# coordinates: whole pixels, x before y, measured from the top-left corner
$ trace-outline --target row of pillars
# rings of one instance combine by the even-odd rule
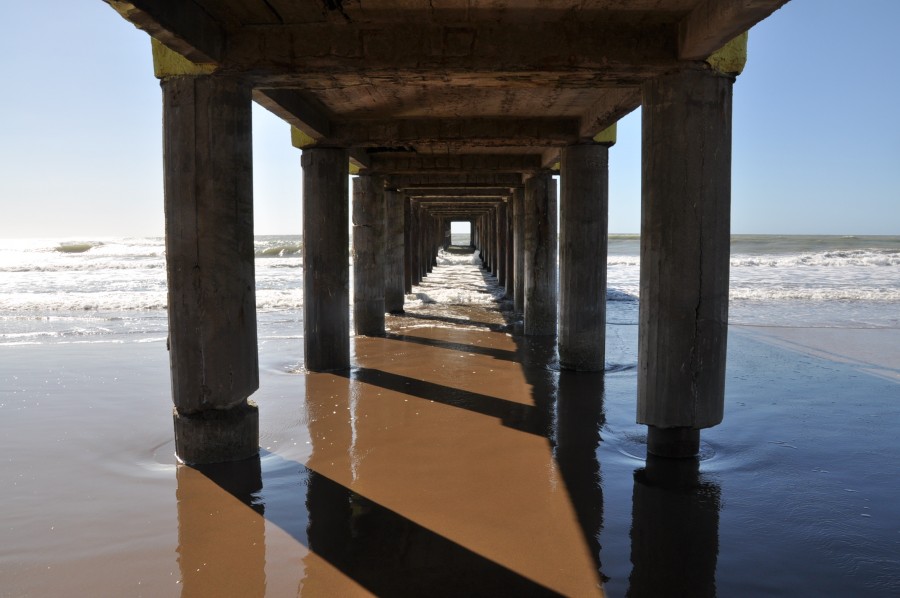
[[[163,78],[166,239],[169,298],[169,340],[177,453],[184,461],[197,463],[238,459],[258,452],[258,412],[249,397],[258,387],[253,235],[251,136],[251,88],[238,77],[215,74],[171,76]],[[643,84],[643,154],[638,386],[638,422],[649,425],[649,450],[662,455],[696,454],[700,430],[722,420],[727,322],[730,197],[731,97],[733,78],[705,68],[689,68]],[[556,188],[550,172],[531,173],[505,206],[475,220],[475,245],[523,314],[525,335],[558,335],[561,367],[596,371],[604,368],[608,183],[608,145],[593,143],[563,148],[560,165],[561,189],[559,240],[557,236]],[[348,149],[314,147],[303,150],[304,337],[307,370],[343,369],[350,366],[349,328]],[[354,264],[354,320],[357,334],[383,334],[385,312],[402,310],[402,297],[432,269],[448,223],[432,217],[421,203],[410,201],[373,174],[355,178],[353,208]]]

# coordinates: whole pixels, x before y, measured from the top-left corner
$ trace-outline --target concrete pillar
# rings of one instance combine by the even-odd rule
[[[512,197],[514,226],[514,241],[513,245],[514,257],[514,310],[518,313],[524,313],[525,263],[524,255],[525,241],[525,214],[524,210],[525,194],[524,186],[515,189]]]
[[[511,198],[506,201],[503,208],[506,216],[505,241],[505,267],[507,274],[505,280],[505,297],[512,299],[514,294],[515,284],[514,244],[514,224],[512,208],[512,200]]]
[[[348,176],[349,158],[346,150],[334,148],[310,148],[302,151],[303,180],[304,328],[305,362],[307,370],[318,371],[345,369],[350,366],[349,347],[349,287]]]
[[[497,207],[496,227],[497,233],[497,273],[498,283],[500,287],[505,287],[507,274],[506,263],[506,220],[505,203],[500,203]]]
[[[420,235],[421,235],[419,217],[419,212],[417,202],[409,200],[410,204],[409,206],[410,246],[409,251],[411,268],[410,272],[411,286],[420,284],[421,280],[420,247],[421,242]]]
[[[450,246],[452,242],[452,238],[451,221],[449,218],[442,218],[443,240],[442,247],[446,250]]]
[[[527,179],[525,185],[525,245],[524,254],[525,268],[524,335],[555,335],[557,322],[557,207],[556,186],[550,173],[538,173]]]
[[[380,177],[361,174],[353,180],[353,253],[354,275],[354,297],[353,301],[355,333],[359,335],[376,336],[384,336],[385,311],[385,207],[383,181]]]
[[[405,226],[405,218],[404,199],[401,193],[395,189],[384,189],[386,238],[385,245],[385,276],[384,283],[385,287],[384,304],[385,311],[394,314],[403,312],[405,292],[404,266],[405,258],[404,246]]]
[[[161,84],[163,92],[165,217],[169,328],[169,352],[174,406],[175,448],[177,456],[186,463],[199,464],[239,460],[258,454],[258,409],[248,398],[259,386],[255,293],[250,86],[234,78],[219,76],[183,76],[164,79]]]
[[[698,453],[700,429],[720,424],[723,414],[728,306],[730,231],[731,106],[733,79],[708,70],[692,69],[666,75],[643,84],[643,159],[637,422],[648,425],[648,451],[661,456],[689,456]]]
[[[404,272],[404,291],[407,295],[412,292],[413,276],[413,261],[412,243],[414,238],[412,230],[412,214],[411,201],[407,196],[402,195],[404,223],[403,244]]]
[[[563,148],[561,152],[561,166],[559,296],[559,329],[558,348],[561,368],[586,371],[603,371],[605,364],[605,338],[608,199],[608,147],[600,144],[585,144]]]

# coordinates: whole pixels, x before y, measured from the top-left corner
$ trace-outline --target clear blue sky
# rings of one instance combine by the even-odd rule
[[[735,85],[733,165],[733,233],[822,234],[900,234],[900,45],[896,41],[900,0],[794,0],[751,31],[748,66]],[[4,92],[0,97],[0,203],[0,238],[132,236],[162,235],[161,94],[153,73],[148,39],[100,0],[44,0],[40,2],[0,1],[0,63]],[[257,106],[254,110],[254,173],[256,234],[299,234],[301,225],[299,152],[290,146],[288,126]],[[620,121],[618,143],[610,152],[610,233],[638,232],[640,213],[640,111]]]

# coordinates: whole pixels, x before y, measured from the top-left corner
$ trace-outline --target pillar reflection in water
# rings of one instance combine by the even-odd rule
[[[178,559],[181,576],[181,597],[188,598],[229,595],[247,597],[264,596],[266,592],[265,560],[266,561],[264,508],[258,497],[262,487],[260,458],[255,457],[241,461],[192,467],[180,464],[177,469]]]
[[[555,457],[574,507],[587,544],[598,571],[601,567],[599,538],[603,523],[603,495],[601,474],[597,451],[601,439],[600,430],[605,422],[603,373],[562,371],[558,380],[558,396],[556,410]]]
[[[628,596],[686,596],[699,597],[716,595],[715,575],[718,552],[718,532],[721,489],[718,485],[699,474],[699,459],[671,459],[648,455],[646,467],[635,472],[634,477],[631,561],[633,565]]]

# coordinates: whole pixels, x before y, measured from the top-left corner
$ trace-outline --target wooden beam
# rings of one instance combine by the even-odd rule
[[[255,89],[253,93],[253,99],[259,104],[315,140],[319,141],[329,136],[331,132],[331,122],[326,110],[316,101],[306,97],[300,91],[285,89]]]
[[[577,142],[579,137],[579,122],[577,118],[538,118],[480,118],[458,119],[391,119],[387,120],[340,122],[333,123],[327,142],[339,146],[372,147],[401,147],[425,144],[448,144],[461,143],[467,146],[484,147],[506,147],[561,146]]]
[[[205,11],[192,0],[104,0],[124,18],[193,63],[220,63],[223,57],[225,45],[225,32],[221,25],[210,17]]]
[[[311,23],[276,26],[264,25],[243,27],[228,38],[225,61],[232,67],[249,70],[264,69],[268,74],[297,72],[338,74],[347,72],[392,73],[399,78],[402,72],[423,72],[434,69],[467,72],[579,72],[606,73],[615,80],[673,68],[677,62],[677,23],[639,23],[596,17],[577,21],[507,22],[485,21],[454,24],[413,21],[385,23]]]
[[[579,133],[582,138],[591,139],[631,112],[639,106],[641,101],[641,92],[640,87],[625,87],[606,90],[601,99],[588,109],[581,117]]]
[[[458,173],[456,174],[424,175],[412,175],[392,176],[387,179],[387,186],[403,190],[434,187],[451,187],[473,189],[480,188],[489,189],[522,187],[522,176],[518,174],[478,174]]]
[[[374,173],[389,175],[440,174],[460,174],[525,173],[541,170],[540,154],[472,154],[450,155],[423,155],[413,154],[406,156],[372,154],[370,167]]]
[[[434,188],[410,189],[406,191],[407,196],[414,198],[496,198],[509,196],[511,192],[509,188],[495,189],[473,189],[448,187],[446,188]]]
[[[787,0],[705,0],[679,23],[678,44],[678,55],[680,60],[704,60],[731,40],[767,17],[789,1]]]

